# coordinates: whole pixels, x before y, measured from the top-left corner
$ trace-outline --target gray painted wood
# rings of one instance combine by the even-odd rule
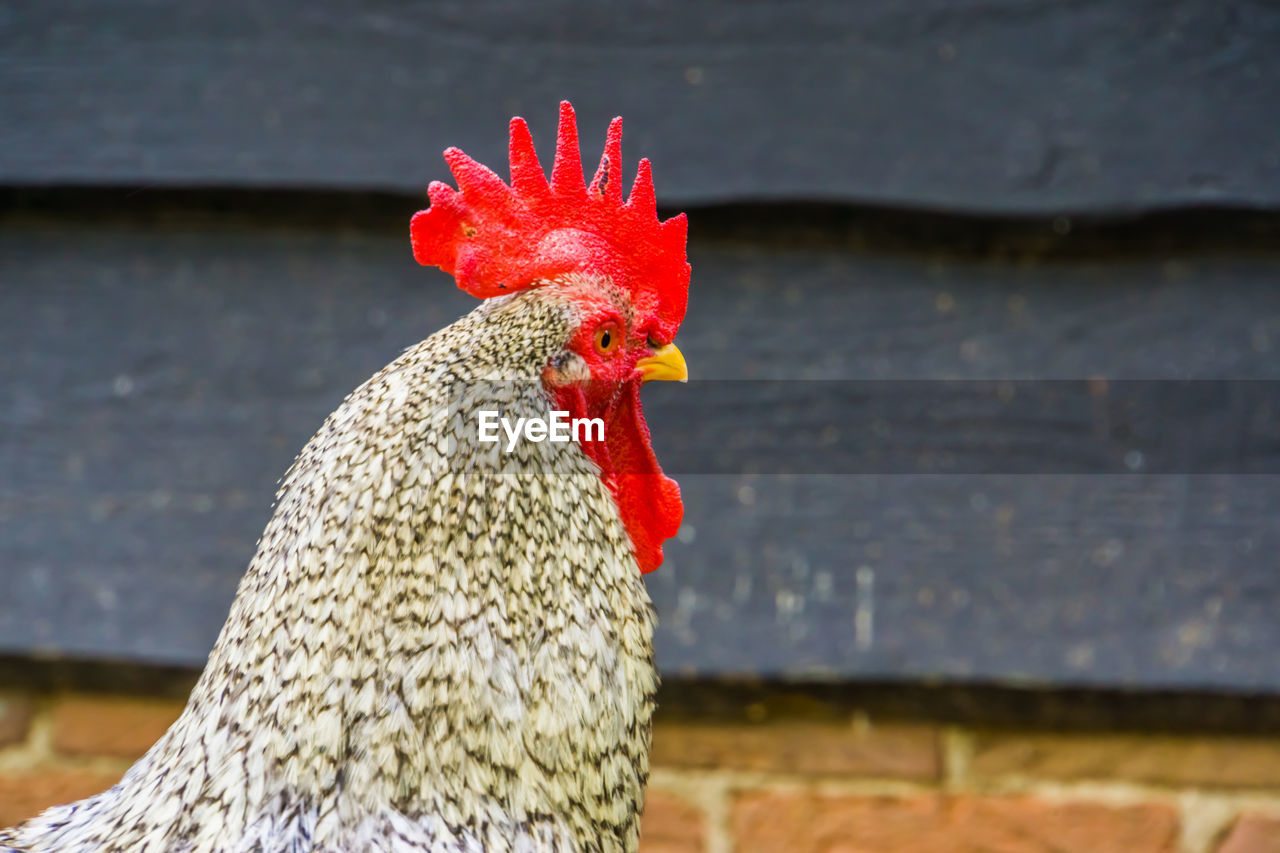
[[[570,98],[579,108],[587,161],[597,158],[606,122],[615,113],[627,117],[627,163],[644,154],[655,162],[660,199],[679,205],[745,200],[813,200],[984,212],[1132,211],[1192,205],[1275,207],[1280,199],[1280,9],[1264,2],[986,0],[712,3],[660,2],[603,6],[588,0],[404,3],[319,0],[307,3],[197,0],[190,2],[62,0],[0,7],[0,183],[377,189],[422,195],[429,181],[447,175],[439,151],[454,144],[502,171],[507,117],[523,113],[548,147],[559,99]]]
[[[237,218],[182,224],[9,220],[0,235],[0,545],[0,653],[199,665],[212,642],[269,509],[274,484],[298,448],[345,393],[404,348],[462,313],[472,304],[443,274],[414,265],[403,231],[280,225]],[[1118,474],[1089,457],[1070,457],[1036,476],[1010,473],[995,461],[964,474],[846,470],[795,474],[677,471],[687,498],[686,527],[649,583],[660,611],[659,661],[668,676],[754,675],[790,679],[900,679],[1280,692],[1276,505],[1280,505],[1280,476],[1235,473]],[[933,388],[937,379],[1280,380],[1280,255],[1197,251],[1037,261],[852,250],[834,243],[701,238],[694,218],[692,302],[680,342],[701,385],[646,390],[659,451],[688,459],[714,450],[715,393],[750,395],[772,381],[880,381],[893,388]],[[946,419],[932,426],[901,416],[888,434],[926,448],[953,437]],[[835,397],[827,419],[857,427],[862,411]],[[1276,445],[1262,443],[1243,458],[1273,460]],[[1031,419],[1020,435],[1065,427]],[[1226,438],[1220,428],[1198,437],[1209,446]]]

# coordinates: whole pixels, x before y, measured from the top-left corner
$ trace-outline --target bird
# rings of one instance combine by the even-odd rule
[[[300,452],[279,483],[274,508],[206,664],[176,722],[111,789],[58,807],[0,833],[0,851],[438,851],[634,851],[638,845],[658,680],[653,645],[656,616],[642,576],[663,563],[663,543],[677,534],[684,513],[679,486],[657,463],[639,392],[647,380],[687,380],[687,364],[673,341],[686,312],[690,277],[686,217],[658,218],[650,163],[642,159],[625,199],[621,179],[621,118],[609,124],[601,164],[589,184],[584,180],[574,109],[561,102],[553,167],[548,180],[524,119],[509,122],[510,183],[454,147],[443,153],[458,187],[431,182],[428,207],[410,219],[411,246],[418,263],[441,268],[481,303],[460,319],[408,349],[347,396]],[[487,441],[479,422],[526,424],[513,436]],[[564,420],[587,428],[561,441]]]

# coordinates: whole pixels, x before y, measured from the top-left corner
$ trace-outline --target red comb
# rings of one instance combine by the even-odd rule
[[[433,181],[429,187],[430,209],[416,213],[411,222],[411,239],[415,258],[423,265],[437,266],[454,276],[460,289],[483,299],[528,288],[570,270],[602,273],[631,293],[633,303],[639,312],[656,316],[662,338],[669,341],[685,314],[690,271],[686,258],[687,222],[683,213],[664,222],[658,220],[650,163],[641,159],[631,193],[623,201],[620,160],[622,119],[611,122],[601,163],[589,186],[584,183],[574,110],[566,100],[560,104],[559,130],[550,183],[546,180],[525,121],[517,116],[510,121],[510,187],[489,169],[453,147],[443,152],[459,188]]]

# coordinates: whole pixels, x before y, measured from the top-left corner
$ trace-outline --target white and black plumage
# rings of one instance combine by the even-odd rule
[[[659,543],[678,526],[679,494],[652,461],[635,394],[648,374],[683,373],[683,362],[649,301],[585,263],[583,269],[522,283],[407,351],[348,396],[303,449],[281,483],[277,503],[205,669],[177,723],[111,789],[82,801],[56,807],[0,835],[0,851],[89,851],[625,851],[637,848],[657,679],[652,644],[655,616],[641,576],[645,534]],[[478,411],[499,410],[507,417],[540,417],[563,406],[605,417],[611,435],[604,445],[521,441],[512,453],[477,438]],[[651,500],[665,513],[655,520],[628,505]]]

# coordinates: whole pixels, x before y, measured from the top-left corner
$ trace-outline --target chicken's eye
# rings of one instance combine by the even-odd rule
[[[595,346],[597,351],[602,354],[608,354],[614,352],[620,345],[622,341],[622,336],[618,327],[612,324],[602,326],[602,327],[596,331],[595,338]]]

